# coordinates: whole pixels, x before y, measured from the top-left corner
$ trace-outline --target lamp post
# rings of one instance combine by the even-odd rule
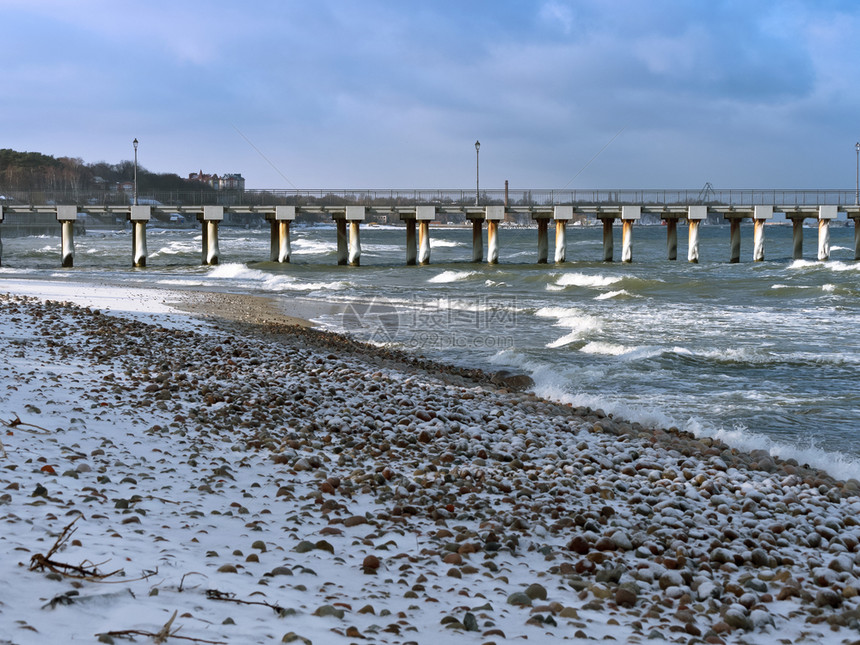
[[[479,155],[480,143],[477,139],[475,143],[476,157],[476,187],[475,206],[479,206]],[[860,149],[860,144],[858,144],[858,149]]]
[[[855,147],[857,158],[856,182],[855,203],[856,205],[860,205],[860,142],[856,142]]]
[[[134,168],[133,191],[133,203],[135,206],[138,205],[138,188],[137,181],[138,159],[137,153],[138,149],[138,141],[136,138],[133,140],[134,154]]]

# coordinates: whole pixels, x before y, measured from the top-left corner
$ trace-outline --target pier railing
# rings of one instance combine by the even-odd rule
[[[503,189],[481,190],[477,200],[480,205],[538,206],[567,205],[603,205],[636,204],[644,206],[684,206],[688,205],[743,206],[776,204],[789,205],[856,205],[857,197],[856,190],[824,189],[709,189],[577,189],[563,190],[541,189]],[[237,206],[304,205],[361,205],[369,207],[422,205],[455,206],[476,205],[475,189],[318,189],[306,190],[258,189],[239,191],[146,191],[145,187],[139,190],[139,204],[188,206],[211,205]],[[73,204],[84,210],[89,206],[117,206],[130,204],[132,197],[129,193],[105,191],[5,191],[0,188],[0,205],[34,205]]]

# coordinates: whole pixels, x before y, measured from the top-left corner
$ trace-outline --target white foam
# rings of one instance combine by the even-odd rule
[[[440,239],[435,240],[431,238],[430,242],[432,247],[441,248],[446,248],[463,247],[467,245],[464,243],[455,241]]]
[[[253,288],[276,292],[281,291],[305,291],[340,290],[348,287],[349,283],[342,281],[320,282],[305,282],[288,275],[274,275],[258,270],[249,268],[244,264],[228,263],[229,264],[218,265],[211,269],[208,275],[209,278],[250,282]]]
[[[605,300],[623,296],[631,296],[631,294],[625,290],[621,289],[623,290],[610,291],[599,295],[594,298],[594,300]]]
[[[563,287],[573,286],[595,288],[606,287],[621,281],[624,277],[616,276],[590,275],[579,273],[563,273],[556,282],[556,286]]]
[[[427,282],[432,283],[448,283],[465,280],[476,274],[476,271],[461,271],[447,270],[430,278]]]
[[[581,347],[579,351],[589,354],[620,356],[629,352],[634,348],[627,347],[627,346],[600,341],[592,341]]]

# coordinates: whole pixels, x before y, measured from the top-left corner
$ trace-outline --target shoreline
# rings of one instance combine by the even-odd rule
[[[0,295],[5,392],[0,393],[6,435],[0,481],[0,540],[13,556],[0,565],[0,627],[19,645],[134,628],[156,634],[176,609],[185,635],[216,642],[389,642],[393,643],[496,642],[522,637],[548,642],[602,638],[664,642],[739,643],[787,638],[797,642],[848,643],[860,624],[860,567],[853,562],[860,549],[860,486],[757,453],[746,453],[675,430],[650,428],[490,383],[485,373],[465,373],[332,334],[271,319],[258,299],[237,298],[224,322],[169,328],[90,308]],[[115,580],[124,593],[106,593],[98,581],[25,566],[33,555],[46,552],[64,527],[77,517],[75,540],[53,554],[56,562],[123,563],[128,581]],[[220,296],[197,304],[197,315],[228,310]],[[219,593],[244,602],[225,606]],[[24,425],[8,424],[13,411]]]

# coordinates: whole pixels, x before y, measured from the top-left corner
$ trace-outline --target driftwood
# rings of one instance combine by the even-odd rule
[[[212,589],[206,591],[206,597],[211,600],[230,602],[247,605],[257,605],[269,607],[279,615],[286,610],[285,609],[276,604],[269,603],[264,601],[251,601],[234,598],[235,594],[220,591],[218,590]]]
[[[114,576],[125,571],[120,569],[107,573],[102,573],[98,568],[102,564],[95,564],[85,561],[78,565],[74,565],[54,560],[53,556],[69,539],[77,529],[71,527],[80,519],[80,515],[65,527],[47,554],[35,554],[30,558],[29,571],[44,571],[45,569],[63,576],[76,579],[81,579],[93,582],[112,583],[126,583],[146,579],[158,573],[158,568],[154,571],[145,571],[141,577],[133,579],[125,579],[114,581],[108,581],[107,578]]]
[[[33,430],[29,430],[26,428],[34,428],[43,432],[40,433],[52,433],[49,429],[30,423],[22,421],[19,416],[15,412],[15,418],[9,421],[0,420],[0,423],[5,426],[11,428],[18,428],[25,426],[23,429],[28,432],[34,432]]]
[[[211,645],[227,645],[226,641],[215,641],[177,635],[177,632],[181,629],[181,625],[171,632],[170,630],[178,612],[174,611],[173,615],[158,632],[151,632],[143,630],[130,629],[105,632],[94,634],[98,637],[105,636],[113,637],[134,636],[136,635],[152,637],[155,643],[163,643],[170,638],[186,640],[197,643],[203,643]]]

